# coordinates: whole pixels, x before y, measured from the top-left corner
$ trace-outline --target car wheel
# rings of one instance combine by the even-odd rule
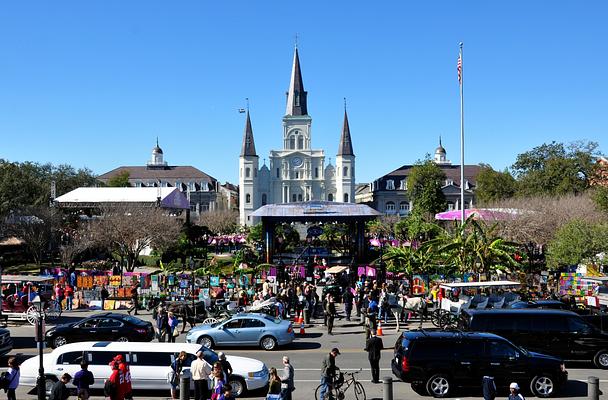
[[[432,396],[437,398],[441,398],[446,397],[450,394],[451,390],[451,384],[448,376],[444,374],[435,374],[427,381],[426,385],[427,393]]]
[[[48,397],[49,396],[50,396],[52,391],[53,385],[57,382],[57,378],[52,376],[46,376],[45,379],[45,391]]]
[[[67,339],[63,336],[56,336],[53,340],[53,344],[54,348],[60,347],[68,343]]]
[[[118,342],[128,342],[130,341],[128,337],[122,336],[118,338],[115,340]]]
[[[549,397],[554,394],[556,388],[555,383],[552,377],[548,375],[540,375],[535,377],[534,378],[530,385],[531,390],[534,395],[538,397],[545,398]]]
[[[212,338],[208,336],[202,336],[198,338],[197,343],[205,347],[210,349],[213,348],[214,344],[214,343]]]
[[[239,397],[243,395],[246,391],[246,386],[244,381],[239,377],[231,377],[229,381],[229,383],[232,388],[232,392],[235,397]]]
[[[603,350],[602,350],[595,355],[594,359],[594,363],[597,368],[604,369],[608,369],[608,352]]]
[[[277,342],[275,338],[270,336],[266,336],[261,339],[260,343],[261,347],[265,350],[270,351],[275,349],[277,345]]]

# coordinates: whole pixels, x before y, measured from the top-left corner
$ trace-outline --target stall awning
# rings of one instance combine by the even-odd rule
[[[335,274],[343,272],[349,269],[345,266],[334,266],[332,267],[331,267],[324,271],[327,273],[330,273]]]

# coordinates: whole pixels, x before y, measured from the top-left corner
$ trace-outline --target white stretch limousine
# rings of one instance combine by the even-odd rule
[[[94,388],[103,388],[105,379],[109,378],[111,371],[109,364],[114,357],[119,354],[129,363],[133,390],[142,389],[165,390],[169,388],[167,381],[171,364],[180,351],[185,351],[189,354],[187,364],[188,368],[201,346],[197,344],[178,343],[118,342],[80,342],[65,345],[55,349],[50,353],[44,355],[43,360],[46,379],[47,393],[55,381],[59,379],[63,373],[69,373],[72,377],[80,368],[80,363],[84,360],[88,361],[89,367],[95,378]],[[241,395],[248,390],[254,390],[266,386],[269,377],[266,365],[262,362],[254,359],[235,356],[226,356],[233,369],[233,373],[229,383],[233,386],[233,394]],[[21,366],[20,384],[26,386],[35,386],[38,373],[39,359],[37,355],[25,361]],[[204,359],[211,364],[218,360],[217,354],[211,350],[204,348]]]

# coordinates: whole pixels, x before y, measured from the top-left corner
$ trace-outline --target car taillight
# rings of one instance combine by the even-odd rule
[[[288,327],[287,332],[287,333],[291,333],[293,332],[293,328],[291,323]]]
[[[401,365],[402,372],[409,372],[410,368],[407,357],[403,355]]]

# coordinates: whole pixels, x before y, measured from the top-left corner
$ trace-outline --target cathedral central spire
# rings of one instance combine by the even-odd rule
[[[287,93],[287,100],[286,115],[291,115],[295,116],[308,115],[307,108],[307,93],[304,88],[300,66],[298,51],[297,46],[294,52],[294,56],[291,77],[289,89]]]

